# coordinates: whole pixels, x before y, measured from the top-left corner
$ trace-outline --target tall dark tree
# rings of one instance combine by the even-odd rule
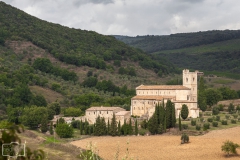
[[[169,99],[166,104],[166,126],[167,128],[171,128],[172,126],[172,103]]]
[[[53,135],[54,133],[53,126],[53,122],[51,122],[49,130],[50,134]]]
[[[176,123],[176,118],[175,107],[174,103],[171,102],[172,111],[171,109],[172,114],[171,127],[175,127]]]
[[[137,118],[135,121],[135,135],[138,135],[138,127]]]
[[[83,123],[81,119],[80,124],[80,134],[83,135]]]
[[[41,131],[42,133],[46,133],[48,130],[48,118],[45,116],[44,116],[41,121]]]
[[[189,111],[188,107],[185,103],[184,105],[183,103],[181,111],[181,116],[183,120],[184,118],[184,120],[188,117]]]
[[[157,115],[154,113],[152,117],[149,119],[148,124],[148,130],[149,130],[151,134],[157,134],[158,132],[158,122]]]
[[[180,112],[179,114],[179,130],[181,131],[182,130],[181,119]]]
[[[112,117],[109,133],[110,131],[110,135],[115,136],[117,135],[117,124],[116,120],[115,113],[113,113],[113,119]]]
[[[132,121],[130,117],[128,128],[128,134],[131,135],[133,134],[132,123]]]
[[[119,119],[118,126],[118,136],[122,135],[121,134],[121,124]]]

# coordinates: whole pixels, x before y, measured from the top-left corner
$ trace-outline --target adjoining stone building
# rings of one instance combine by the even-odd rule
[[[125,118],[126,120],[129,119],[131,116],[130,111],[126,111],[126,110],[120,107],[106,107],[100,106],[102,107],[91,107],[86,110],[85,117],[84,117],[90,124],[94,124],[96,121],[97,116],[104,117],[106,123],[109,120],[110,123],[113,116],[113,114],[115,114],[117,122],[120,120],[121,124],[123,124]]]
[[[163,101],[166,105],[167,100],[171,100],[175,105],[175,109],[176,117],[178,117],[183,104],[187,105],[189,109],[189,117],[190,117],[194,118],[199,117],[199,110],[197,106],[197,83],[198,71],[193,72],[189,72],[189,70],[188,69],[184,69],[182,73],[183,73],[183,85],[141,85],[136,88],[136,96],[134,96],[131,100],[131,115],[150,118],[153,114],[155,110],[155,105],[158,103],[162,103]]]

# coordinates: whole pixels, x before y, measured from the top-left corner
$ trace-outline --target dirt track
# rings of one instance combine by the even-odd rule
[[[168,160],[177,160],[181,159],[188,160],[188,159],[195,160],[205,159],[206,160],[218,160],[222,159],[235,160],[240,159],[240,155],[238,156],[225,157],[225,153],[221,151],[221,146],[225,140],[230,140],[236,143],[240,144],[240,126],[234,128],[212,131],[202,136],[190,136],[190,143],[186,144],[180,144],[180,136],[166,136],[162,135],[154,136],[137,136],[115,137],[95,137],[73,142],[71,143],[80,147],[85,148],[89,142],[94,143],[99,151],[100,156],[107,160],[114,160],[114,156],[117,151],[118,145],[119,143],[119,159],[122,159],[126,153],[126,149],[129,148],[129,157],[134,159],[145,160],[157,160],[161,159]],[[238,153],[240,154],[240,149],[238,149]],[[129,143],[127,146],[127,141]]]

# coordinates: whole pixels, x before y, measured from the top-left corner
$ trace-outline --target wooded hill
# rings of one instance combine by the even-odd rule
[[[93,105],[98,106],[118,106],[129,109],[131,97],[135,95],[135,87],[141,84],[162,84],[166,81],[159,80],[161,76],[167,76],[178,71],[172,64],[161,58],[157,60],[152,56],[147,54],[140,50],[129,46],[124,43],[117,40],[112,36],[101,35],[96,32],[70,28],[44,21],[30,15],[18,9],[4,3],[0,1],[0,102],[0,119],[6,119],[6,113],[12,117],[16,117],[21,113],[18,107],[35,106],[48,106],[53,103],[58,103],[63,107],[74,107],[79,108],[83,111],[87,108]],[[12,123],[19,120],[11,119]]]
[[[156,55],[160,57],[165,58],[170,61],[178,67],[183,68],[188,68],[209,71],[218,71],[225,72],[240,73],[240,65],[237,61],[240,56],[240,30],[216,30],[212,31],[208,31],[191,33],[181,33],[162,36],[149,36],[151,35],[143,36],[132,37],[122,36],[114,36],[118,39],[134,47],[139,48],[149,53]]]

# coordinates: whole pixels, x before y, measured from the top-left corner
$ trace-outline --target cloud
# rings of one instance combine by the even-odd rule
[[[237,15],[240,15],[239,7],[240,1],[236,0],[230,0],[226,1],[220,0],[136,0],[74,0],[70,1],[58,0],[40,0],[42,1],[34,0],[5,0],[3,1],[41,19],[71,27],[95,31],[102,34],[112,34],[136,36],[137,35],[163,35],[182,32],[193,32],[220,29],[239,29],[239,20]]]

